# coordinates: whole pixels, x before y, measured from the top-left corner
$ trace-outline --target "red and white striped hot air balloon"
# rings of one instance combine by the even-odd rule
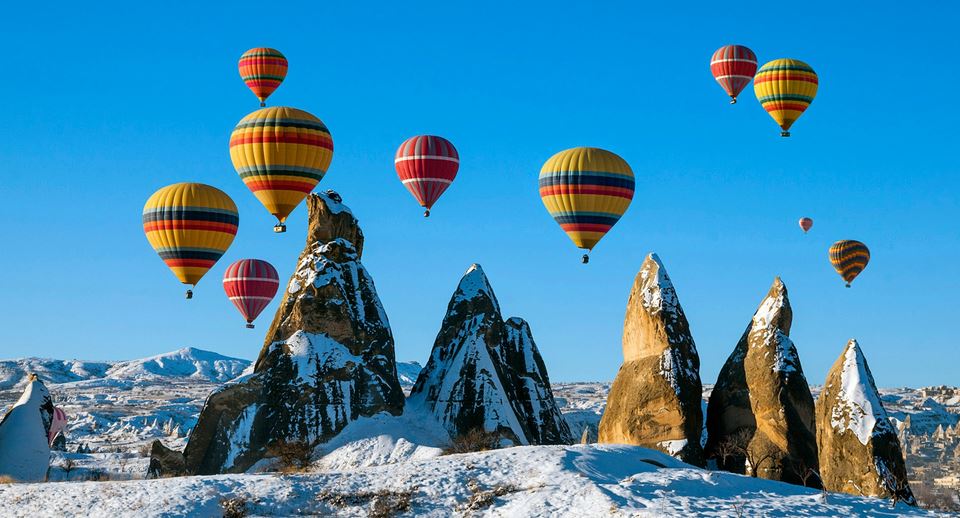
[[[799,225],[805,234],[812,228],[813,224],[813,220],[808,217],[802,217],[799,221]]]
[[[758,64],[756,54],[747,47],[740,45],[727,45],[716,50],[711,59],[711,72],[716,80],[731,98],[730,104],[736,104],[738,95],[750,82],[756,73]]]
[[[66,427],[68,420],[64,411],[58,407],[54,407],[52,418],[48,434],[48,443],[51,447],[57,435]]]
[[[459,166],[459,155],[452,143],[440,136],[420,135],[408,139],[398,148],[395,158],[395,165],[398,176],[404,185],[425,209],[424,217],[428,217],[432,206],[455,179]]]
[[[223,280],[223,287],[228,297],[247,321],[246,328],[254,328],[253,322],[274,297],[278,289],[279,283],[279,277],[274,267],[266,261],[255,259],[243,259],[235,262],[226,269]]]

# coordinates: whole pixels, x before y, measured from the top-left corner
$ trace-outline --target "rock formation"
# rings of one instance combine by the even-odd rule
[[[643,263],[635,281],[628,301],[622,341],[624,360],[612,385],[599,427],[599,442],[632,444],[660,450],[691,464],[703,465],[703,454],[700,443],[703,419],[701,406],[702,388],[699,373],[699,357],[685,316],[670,278],[656,254],[650,254]]]
[[[555,403],[544,363],[534,342],[529,325],[519,317],[503,320],[497,300],[487,279],[479,265],[474,264],[467,270],[451,299],[428,362],[420,373],[407,402],[408,411],[423,411],[433,414],[453,437],[475,429],[499,433],[502,439],[514,444],[560,444],[572,442],[569,429]]]
[[[53,418],[54,407],[48,390],[36,375],[30,374],[24,391],[20,398],[0,420],[0,477],[8,477],[19,482],[41,482],[46,480],[50,454],[49,439],[48,435]]]
[[[183,453],[186,473],[207,474],[244,471],[266,455],[268,448],[289,441],[306,441],[314,445],[329,440],[353,420],[383,412],[401,415],[405,399],[397,377],[393,338],[386,315],[377,294],[371,276],[360,262],[364,238],[356,219],[334,191],[308,196],[309,227],[306,246],[300,257],[252,373],[224,386],[208,398]],[[154,459],[158,473],[176,472],[180,466],[166,466],[177,456],[158,448]]]
[[[812,470],[818,470],[818,456],[815,431],[814,402],[802,369],[796,348],[789,337],[792,315],[786,288],[778,277],[756,312],[733,352],[723,366],[708,402],[706,455],[721,468],[729,471],[820,488],[817,476],[811,476]]]
[[[819,424],[817,432],[822,482],[827,490],[867,496],[887,498],[894,497],[911,505],[917,504],[908,484],[903,456],[896,429],[890,421],[883,406],[871,372],[861,349],[855,340],[851,339],[829,372],[817,402],[817,420]]]

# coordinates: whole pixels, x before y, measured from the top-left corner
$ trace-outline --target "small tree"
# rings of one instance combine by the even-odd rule
[[[268,454],[279,459],[281,471],[302,471],[309,465],[312,459],[313,448],[308,441],[279,441],[267,449]]]

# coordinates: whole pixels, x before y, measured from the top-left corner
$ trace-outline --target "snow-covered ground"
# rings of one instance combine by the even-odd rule
[[[20,395],[20,373],[37,372],[46,382],[55,403],[69,416],[67,452],[55,452],[51,459],[50,484],[0,484],[0,516],[221,516],[223,499],[242,498],[251,514],[272,516],[326,514],[362,516],[393,507],[409,516],[489,515],[498,516],[897,516],[916,511],[902,507],[891,509],[888,502],[837,495],[827,496],[795,486],[691,468],[660,453],[635,447],[608,446],[524,447],[461,455],[442,455],[446,432],[426,416],[379,416],[354,422],[319,453],[308,474],[286,475],[272,473],[151,480],[143,480],[147,467],[146,446],[156,438],[173,448],[182,448],[207,395],[222,382],[249,367],[249,362],[195,349],[185,349],[147,359],[124,362],[90,362],[29,359],[0,362],[0,413]],[[924,398],[918,389],[887,389],[880,392],[891,419],[900,422],[910,414],[913,428],[954,425],[960,417],[960,400]],[[596,430],[610,383],[556,383],[554,393],[576,438],[587,424]],[[420,367],[415,361],[398,364],[402,384],[408,391]],[[76,453],[80,445],[91,452]]]

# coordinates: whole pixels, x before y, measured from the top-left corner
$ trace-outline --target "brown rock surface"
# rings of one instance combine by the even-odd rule
[[[785,285],[777,278],[756,312],[733,352],[722,368],[708,403],[707,420],[708,441],[705,450],[706,456],[724,470],[819,488],[819,482],[810,473],[818,468],[818,456],[815,431],[814,402],[802,369],[796,348],[789,337],[792,313]]]
[[[817,402],[818,441],[822,481],[827,490],[866,496],[886,498],[894,497],[911,505],[917,505],[908,483],[902,450],[897,435],[897,431],[888,418],[871,372],[861,349],[855,340],[850,340],[829,372]]]
[[[703,465],[703,457],[700,442],[703,420],[701,402],[702,387],[699,375],[699,357],[684,314],[671,281],[658,257],[653,253],[646,258],[636,278],[628,301],[622,341],[624,361],[612,385],[598,431],[598,442],[632,444],[660,450],[691,464]]]

